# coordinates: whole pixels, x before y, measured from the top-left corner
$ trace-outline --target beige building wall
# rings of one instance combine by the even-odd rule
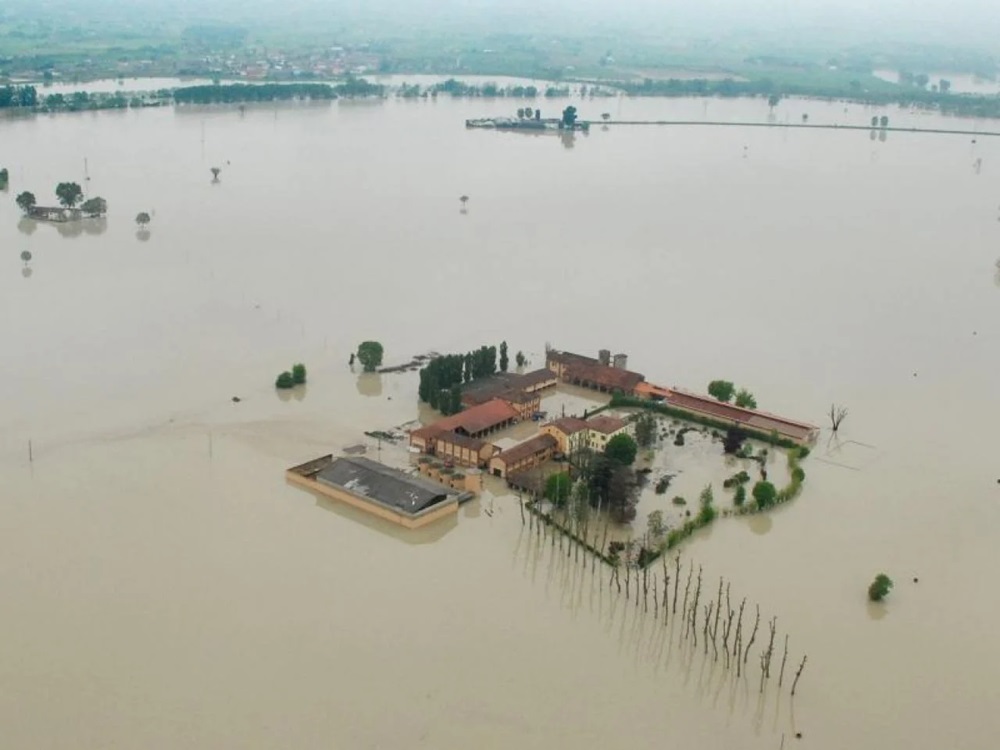
[[[289,482],[306,488],[327,497],[343,502],[369,514],[411,529],[425,526],[458,511],[458,501],[453,499],[443,502],[440,506],[416,518],[412,518],[375,503],[369,499],[306,477],[289,470],[285,475]]]

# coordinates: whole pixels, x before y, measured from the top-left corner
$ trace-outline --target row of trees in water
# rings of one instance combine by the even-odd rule
[[[630,541],[613,543],[613,554],[606,556],[595,552],[586,537],[568,530],[532,503],[522,504],[522,521],[539,544],[548,539],[554,554],[565,550],[565,558],[580,565],[594,574],[609,569],[606,585],[644,614],[664,627],[674,629],[676,637],[691,644],[692,652],[702,651],[703,657],[721,665],[739,680],[746,680],[751,674],[749,656],[754,655],[759,671],[759,693],[763,694],[769,683],[784,688],[786,674],[790,681],[790,693],[794,697],[808,657],[803,655],[796,669],[789,661],[790,636],[786,634],[780,640],[776,616],[762,621],[760,605],[733,596],[731,583],[720,577],[716,587],[705,581],[702,567],[684,563],[679,553],[670,560],[663,556],[659,565],[650,565],[641,559],[641,547]],[[778,644],[782,644],[779,660]],[[767,631],[761,632],[762,623]]]
[[[418,391],[420,400],[447,415],[462,411],[461,396],[462,385],[495,375],[498,371],[507,372],[509,364],[507,343],[503,341],[499,347],[485,345],[476,350],[461,354],[446,355],[435,357],[418,372],[420,382]]]
[[[79,184],[74,182],[58,183],[54,192],[61,207],[68,210],[76,210],[78,206],[80,211],[89,217],[94,218],[104,215],[107,211],[107,201],[100,197],[85,199],[83,191]],[[17,195],[15,202],[25,214],[31,216],[40,210],[45,210],[37,205],[36,195],[29,191],[24,191]]]

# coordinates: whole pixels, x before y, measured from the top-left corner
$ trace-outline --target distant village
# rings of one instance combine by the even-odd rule
[[[585,450],[600,452],[618,435],[633,433],[633,422],[601,413],[607,406],[598,406],[580,415],[550,417],[542,408],[542,398],[563,385],[591,390],[595,393],[664,404],[679,414],[773,436],[797,445],[808,445],[818,436],[818,427],[757,410],[739,407],[705,395],[649,383],[642,374],[628,369],[628,356],[601,349],[596,358],[548,348],[544,368],[522,373],[501,373],[465,384],[461,391],[461,410],[408,433],[409,450],[416,458],[417,476],[390,468],[362,456],[325,456],[287,470],[289,481],[412,529],[457,511],[459,505],[483,490],[485,476],[504,480],[508,488],[538,494],[538,468]],[[535,435],[505,449],[497,445],[512,426],[532,421],[539,426]]]

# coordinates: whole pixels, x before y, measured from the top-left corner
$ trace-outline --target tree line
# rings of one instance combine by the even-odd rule
[[[0,88],[0,108],[23,107],[35,107],[38,103],[38,97],[37,90],[34,86],[28,85],[17,86],[7,85]]]
[[[499,347],[486,345],[464,354],[455,354],[439,356],[431,360],[419,371],[420,382],[418,391],[420,400],[447,415],[454,414],[462,410],[461,397],[462,386],[477,380],[492,376],[499,371],[506,372],[509,364],[507,343],[503,341]]]
[[[820,99],[848,100],[871,105],[895,105],[939,111],[943,113],[974,117],[1000,117],[1000,97],[952,93],[949,85],[933,91],[916,86],[890,88],[876,91],[866,90],[861,80],[852,80],[846,85],[827,85],[812,83],[799,84],[788,82],[777,83],[771,79],[738,80],[728,78],[720,80],[694,79],[686,80],[676,79],[660,80],[646,79],[640,82],[624,81],[614,85],[629,96],[682,97],[767,97],[774,106],[781,98],[793,96]]]

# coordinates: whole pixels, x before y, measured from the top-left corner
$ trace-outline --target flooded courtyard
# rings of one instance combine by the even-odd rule
[[[993,432],[1000,353],[1000,138],[798,130],[610,127],[574,137],[465,130],[465,118],[509,114],[517,102],[443,99],[237,108],[192,108],[72,114],[0,121],[0,165],[10,170],[10,188],[0,196],[0,379],[0,586],[3,592],[0,725],[11,748],[393,748],[686,746],[708,748],[878,748],[991,748],[1000,729],[994,706],[1000,646],[990,635],[1000,611],[990,574],[1000,563],[1000,475]],[[793,702],[787,692],[723,678],[716,664],[614,593],[605,571],[581,565],[522,525],[518,502],[499,485],[440,524],[409,533],[285,484],[286,467],[363,442],[370,457],[402,449],[363,436],[432,417],[417,401],[416,373],[365,375],[348,368],[349,354],[366,338],[383,342],[388,366],[425,351],[460,351],[503,340],[541,367],[545,344],[592,355],[611,347],[653,382],[702,390],[711,379],[728,378],[753,391],[763,409],[821,425],[832,401],[851,409],[837,438],[825,430],[804,466],[808,477],[801,497],[765,516],[721,519],[682,546],[683,557],[759,605],[809,662]],[[766,120],[764,101],[574,100],[582,118]],[[108,218],[76,229],[22,220],[12,198],[23,189],[50,203],[56,182],[85,179],[88,192],[108,199]],[[732,474],[706,439],[675,448],[668,438],[655,470],[682,471],[664,496],[643,495],[636,535],[652,507]],[[791,100],[777,106],[777,120],[864,124],[876,112],[857,105]],[[893,124],[999,130],[992,124],[892,109]],[[293,362],[307,363],[309,385],[279,397],[273,379]],[[864,591],[879,571],[897,583],[884,605],[868,604]],[[587,402],[567,391],[542,406],[552,414]],[[141,210],[152,215],[147,236],[132,221]],[[554,116],[565,101],[541,103]]]

